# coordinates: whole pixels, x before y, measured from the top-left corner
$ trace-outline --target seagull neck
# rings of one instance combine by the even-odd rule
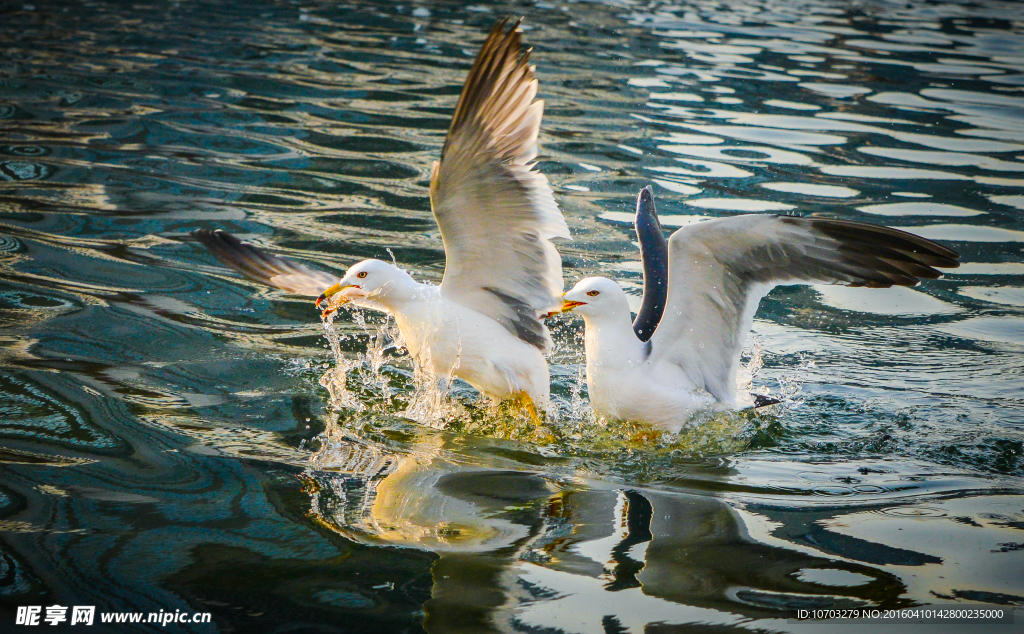
[[[584,315],[585,327],[585,350],[588,362],[615,367],[620,367],[642,361],[644,357],[644,343],[637,338],[633,330],[628,306],[624,305],[596,315]]]
[[[382,306],[392,313],[401,312],[412,303],[422,299],[426,290],[431,287],[418,283],[407,273],[396,267],[393,276],[377,291],[370,294],[372,301]]]

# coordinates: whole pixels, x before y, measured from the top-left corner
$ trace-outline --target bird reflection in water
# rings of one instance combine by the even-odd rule
[[[423,549],[439,555],[432,567],[433,586],[424,610],[427,631],[507,631],[525,628],[560,628],[566,631],[641,631],[649,622],[737,625],[751,618],[784,619],[796,608],[902,604],[906,587],[898,577],[850,557],[767,544],[752,538],[745,521],[752,515],[736,510],[727,499],[644,488],[617,489],[612,480],[594,481],[565,460],[563,473],[549,467],[544,475],[527,470],[522,460],[503,457],[496,440],[487,466],[457,460],[459,437],[432,430],[414,430],[373,439],[333,423],[326,440],[304,475],[311,503],[309,514],[315,522],[357,543]],[[861,580],[858,584],[839,587],[815,583],[807,570],[826,570]],[[752,569],[749,561],[762,562]]]

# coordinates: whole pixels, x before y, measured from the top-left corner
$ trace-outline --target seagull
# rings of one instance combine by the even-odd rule
[[[638,194],[636,224],[644,265],[644,296],[640,313],[631,325],[627,296],[618,284],[602,276],[582,279],[564,295],[560,312],[576,312],[584,318],[587,382],[590,401],[596,414],[608,420],[643,422],[677,433],[697,410],[734,409],[752,404],[749,395],[737,395],[737,377],[742,347],[760,300],[776,285],[818,282],[877,288],[916,285],[920,279],[938,279],[942,274],[934,267],[957,268],[959,254],[936,243],[897,229],[843,220],[756,214],[713,219],[679,228],[666,243],[656,217],[652,189],[648,186]]]
[[[535,98],[538,84],[529,61],[530,50],[522,51],[519,20],[508,29],[508,18],[495,24],[477,56],[464,85],[439,160],[433,164],[429,192],[433,213],[440,229],[447,261],[440,286],[418,282],[396,265],[373,259],[356,262],[341,279],[265,251],[221,231],[197,231],[192,234],[225,264],[256,281],[297,294],[317,296],[316,305],[327,314],[348,302],[392,315],[415,362],[438,378],[458,376],[494,402],[510,400],[520,403],[538,423],[537,407],[549,408],[549,373],[545,355],[551,348],[551,337],[540,317],[558,303],[563,289],[561,260],[552,240],[571,238],[546,177],[535,169],[537,142],[544,102]]]

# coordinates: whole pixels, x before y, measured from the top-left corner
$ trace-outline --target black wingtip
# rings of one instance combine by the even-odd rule
[[[212,243],[218,241],[219,234],[224,233],[220,230],[197,229],[191,232],[190,234],[193,239],[203,244],[208,246]]]
[[[667,300],[668,256],[668,244],[659,221],[655,207],[652,187],[648,185],[638,193],[635,223],[635,229],[640,246],[644,277],[644,293],[641,307],[633,323],[634,332],[641,341],[649,341],[661,320]]]
[[[643,204],[653,204],[653,189],[652,185],[647,185],[639,192],[638,197],[638,205]]]
[[[213,230],[199,229],[191,232],[191,236],[197,241],[204,245],[220,258],[219,251],[226,245],[230,247],[236,247],[245,243],[233,235],[220,229]]]
[[[526,16],[520,16],[517,18],[511,13],[507,13],[505,17],[497,21],[492,28],[489,37],[501,36],[506,37],[517,31],[521,32],[520,28]]]
[[[635,226],[642,245],[643,245],[643,236],[639,235],[643,227],[651,226],[656,227],[660,232],[661,228],[660,221],[658,217],[654,200],[653,189],[651,185],[646,185],[638,194],[636,208]]]
[[[338,278],[333,274],[317,270],[283,256],[274,255],[227,232],[219,229],[214,230],[200,229],[191,232],[191,237],[205,247],[218,261],[253,281],[299,295],[315,296],[323,289],[335,283]]]
[[[938,279],[943,275],[939,268],[958,268],[960,254],[942,245],[917,235],[895,228],[841,220],[817,218],[801,220],[842,245],[845,259],[850,263],[864,263],[868,258],[868,269],[860,268],[859,272],[865,277],[850,285],[883,288],[895,285],[913,287],[922,279]]]
[[[205,240],[224,235],[230,235],[220,229],[211,230],[205,229],[199,229],[192,231],[190,235],[199,240]]]
[[[757,409],[782,403],[784,401],[769,396],[753,393],[752,395],[754,402],[754,408]]]

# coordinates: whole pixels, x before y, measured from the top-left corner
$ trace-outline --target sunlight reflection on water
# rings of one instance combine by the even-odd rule
[[[1016,4],[759,2],[624,4],[619,2],[482,6],[284,3],[181,3],[34,3],[3,8],[0,62],[0,360],[0,552],[2,607],[32,603],[95,604],[102,610],[209,608],[221,630],[429,631],[633,631],[697,623],[740,629],[796,630],[785,621],[793,608],[955,602],[1023,606],[1024,450],[1023,304],[1024,40]],[[637,189],[653,181],[663,224],[672,228],[736,213],[812,214],[891,225],[949,244],[964,256],[961,268],[911,291],[782,286],[761,303],[749,356],[755,390],[785,399],[770,412],[708,417],[675,439],[639,426],[601,426],[587,407],[579,321],[554,319],[553,390],[557,413],[541,427],[480,402],[469,385],[453,380],[450,397],[415,370],[388,320],[353,310],[320,325],[310,302],[240,280],[185,237],[195,228],[223,228],[281,254],[339,273],[359,258],[394,258],[418,279],[439,282],[444,256],[427,197],[427,181],[474,50],[493,20],[522,13],[546,108],[540,158],[575,238],[561,246],[568,283],[598,273],[615,276],[637,300],[641,269],[630,223]]]

